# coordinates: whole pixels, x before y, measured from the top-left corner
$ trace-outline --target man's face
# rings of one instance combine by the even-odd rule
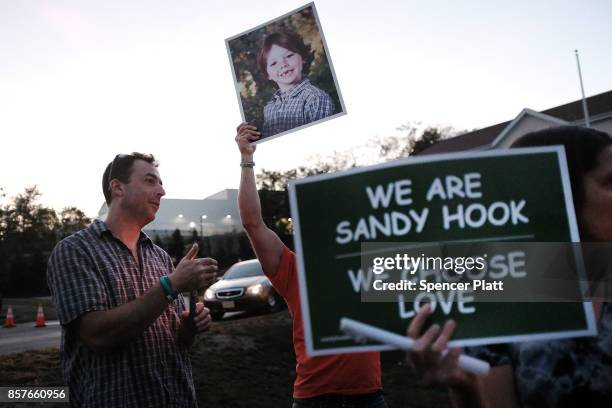
[[[120,208],[129,214],[129,216],[139,221],[144,225],[148,224],[155,219],[155,215],[159,208],[161,198],[165,193],[159,173],[155,166],[142,160],[135,160],[132,167],[132,171],[128,184],[122,184],[123,192],[123,196],[121,199]]]
[[[274,44],[270,49],[267,56],[267,72],[270,80],[276,82],[281,89],[286,89],[285,88],[298,83],[302,81],[303,58],[299,53],[291,51],[283,47]]]

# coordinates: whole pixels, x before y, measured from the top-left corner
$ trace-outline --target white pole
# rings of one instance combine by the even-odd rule
[[[583,81],[581,73],[581,69],[578,50],[576,48],[575,52],[578,70],[579,77],[582,96],[582,103],[585,122],[586,127],[590,129],[590,120],[584,90]]]
[[[356,339],[368,339],[373,340],[393,346],[399,349],[408,351],[413,347],[414,343],[413,339],[380,329],[376,327],[369,325],[347,318],[341,318],[340,323],[340,329]],[[489,372],[490,366],[487,362],[462,354],[459,358],[458,365],[467,372],[480,376],[486,376]]]

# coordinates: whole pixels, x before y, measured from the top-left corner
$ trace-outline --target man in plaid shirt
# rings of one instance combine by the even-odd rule
[[[134,153],[130,155],[118,155],[107,167],[103,177],[103,191],[109,208],[106,223],[96,219],[89,227],[61,241],[51,255],[48,268],[48,281],[62,328],[61,360],[65,382],[70,388],[70,401],[74,407],[197,407],[190,363],[187,352],[196,334],[208,330],[211,321],[209,311],[199,304],[194,316],[188,316],[180,293],[204,287],[214,280],[217,268],[215,259],[195,258],[198,249],[195,243],[175,269],[168,254],[154,244],[141,229],[154,219],[165,191],[153,156]]]

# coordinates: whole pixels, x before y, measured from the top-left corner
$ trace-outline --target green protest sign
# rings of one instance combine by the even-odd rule
[[[596,334],[592,304],[581,299],[585,284],[579,250],[571,245],[545,244],[579,242],[564,151],[559,147],[533,148],[451,154],[414,158],[333,174],[316,176],[292,182],[289,187],[291,210],[294,228],[306,346],[310,356],[344,352],[383,350],[390,347],[374,343],[357,343],[339,329],[339,319],[346,317],[402,335],[422,302],[430,302],[435,310],[430,321],[442,323],[452,317],[459,325],[451,345],[460,346],[592,335]]]

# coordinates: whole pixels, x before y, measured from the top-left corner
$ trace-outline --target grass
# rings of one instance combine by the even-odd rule
[[[286,310],[275,314],[254,316],[216,322],[210,331],[199,339],[190,352],[199,407],[250,408],[290,407],[292,384],[295,378],[295,361],[292,342],[291,320]],[[403,353],[395,352],[382,353],[383,384],[387,401],[392,408],[399,407],[450,407],[446,391],[442,388],[420,387],[416,378],[405,365]],[[48,386],[61,384],[61,373],[57,348],[34,352],[14,354],[0,358],[0,386]]]
[[[35,322],[37,313],[37,308],[38,304],[42,304],[46,320],[56,320],[57,318],[56,312],[53,303],[49,297],[34,297],[30,298],[4,298],[2,304],[2,310],[0,311],[1,323],[4,324],[9,305],[12,305],[13,309],[13,313],[17,324],[24,323]]]
[[[50,348],[32,352],[19,353],[8,355],[4,355],[0,356],[0,386],[11,386],[15,387],[26,386],[48,386],[63,386],[58,348]],[[56,407],[61,407],[65,408],[69,404],[51,403],[40,404],[36,403],[20,403],[16,405],[21,408],[30,407],[38,407],[42,406],[47,408]],[[0,406],[9,406],[4,403],[0,403]]]

